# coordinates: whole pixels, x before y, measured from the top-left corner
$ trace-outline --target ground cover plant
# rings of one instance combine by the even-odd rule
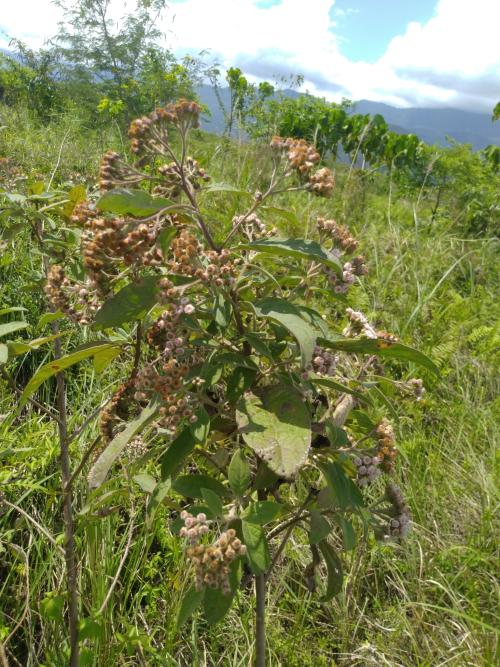
[[[101,162],[99,189],[94,184],[103,138],[77,126],[74,133],[96,138],[89,169],[75,172],[57,157],[64,152],[66,127],[54,125],[54,162],[46,171],[35,163],[36,145],[24,165],[13,140],[2,164],[3,403],[2,440],[2,660],[8,664],[248,664],[267,655],[267,664],[491,665],[497,660],[495,558],[494,414],[498,336],[495,293],[496,240],[482,224],[480,235],[468,233],[457,214],[465,205],[449,180],[436,212],[438,181],[414,187],[398,172],[378,174],[336,165],[336,181],[311,144],[291,139],[239,147],[196,132],[197,106],[184,101],[138,120],[131,127],[132,151],[110,133],[113,148]]]

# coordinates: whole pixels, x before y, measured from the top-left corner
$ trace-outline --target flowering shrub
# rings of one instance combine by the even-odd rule
[[[274,194],[302,190],[327,198],[335,185],[331,170],[318,166],[320,154],[303,140],[273,138],[268,155],[272,168],[268,187],[262,192],[248,193],[249,207],[229,221],[225,235],[212,222],[212,200],[236,189],[210,183],[209,175],[188,153],[189,130],[198,127],[199,106],[183,100],[133,122],[130,129],[132,164],[113,152],[106,153],[101,164],[99,200],[76,205],[71,220],[81,234],[82,277],[74,278],[57,262],[47,263],[46,294],[53,308],[79,325],[108,332],[107,336],[41,368],[25,389],[22,401],[27,401],[44,379],[90,356],[100,369],[113,362],[124,373],[120,384],[100,412],[100,449],[94,452],[87,480],[96,495],[119,457],[147,426],[151,445],[147,453],[161,465],[147,485],[149,517],[168,495],[173,530],[178,532],[194,575],[179,616],[179,626],[201,605],[208,622],[215,623],[227,613],[245,571],[255,577],[257,605],[257,664],[265,664],[264,620],[265,588],[294,531],[305,531],[312,559],[305,578],[310,591],[322,586],[325,602],[343,590],[342,551],[355,549],[359,534],[371,528],[379,540],[402,539],[410,527],[410,514],[401,491],[391,479],[384,485],[381,479],[394,475],[397,450],[393,428],[384,415],[383,359],[411,361],[435,372],[435,365],[421,353],[400,343],[395,336],[377,330],[363,314],[346,307],[346,293],[368,272],[363,256],[352,256],[359,244],[346,227],[318,216],[315,239],[278,238],[276,227],[266,224],[274,209],[267,204]],[[421,380],[395,383],[407,394],[422,394]],[[131,465],[145,465],[141,455]]]

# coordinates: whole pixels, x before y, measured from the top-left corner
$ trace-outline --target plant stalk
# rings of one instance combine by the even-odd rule
[[[264,573],[255,577],[256,612],[256,629],[255,633],[256,649],[256,656],[255,667],[266,667],[266,639],[265,616],[266,592],[266,579]]]
[[[67,583],[68,624],[70,651],[69,667],[79,667],[79,653],[78,630],[79,621],[78,606],[78,593],[76,547],[74,534],[73,499],[71,480],[71,466],[69,450],[69,440],[67,418],[66,389],[64,371],[56,373],[57,409],[57,420],[60,446],[60,456],[62,491],[64,531],[65,535],[64,547]],[[59,324],[55,320],[51,325],[52,332],[56,337],[54,341],[54,360],[62,358],[62,346],[59,334]],[[44,235],[43,224],[40,220],[37,224],[38,237],[44,251],[43,245]],[[43,254],[43,265],[45,276],[47,276],[50,268],[48,255]]]

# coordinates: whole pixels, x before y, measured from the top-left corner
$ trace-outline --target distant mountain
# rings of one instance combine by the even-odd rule
[[[461,143],[471,144],[474,150],[480,150],[491,144],[500,144],[500,123],[493,123],[489,114],[477,113],[451,108],[397,108],[383,103],[361,100],[355,104],[355,112],[373,115],[378,113],[382,115],[390,126],[397,126],[398,130],[401,128],[406,132],[414,133],[424,141],[431,144],[436,143],[444,145],[448,136]]]
[[[492,124],[491,115],[450,108],[398,108],[382,103],[364,100],[355,103],[354,113],[368,114],[372,115],[381,114],[392,130],[401,133],[414,133],[421,139],[430,144],[448,145],[447,136],[461,143],[471,144],[474,150],[480,150],[491,144],[500,145],[500,122]],[[222,133],[224,129],[224,117],[213,88],[208,85],[200,85],[196,88],[201,102],[207,105],[213,115],[202,119],[202,126],[207,132]],[[225,107],[229,108],[229,88],[221,88],[220,95]],[[295,97],[299,95],[296,91],[285,91],[286,96]]]

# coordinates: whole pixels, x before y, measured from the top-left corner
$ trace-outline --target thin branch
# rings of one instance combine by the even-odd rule
[[[39,523],[30,515],[24,510],[20,507],[14,503],[12,503],[4,498],[0,499],[0,503],[4,504],[16,511],[36,527],[39,532],[43,534],[56,549],[64,556],[64,551],[62,547],[58,544],[53,536]]]
[[[295,525],[297,523],[303,518],[303,513],[312,496],[312,492],[310,491],[304,502],[301,505],[292,519],[287,526],[285,534],[277,550],[265,575],[266,582],[268,580],[275,566],[286,546]]]
[[[101,435],[96,437],[96,438],[88,449],[85,453],[76,469],[75,469],[67,483],[65,488],[70,489],[78,476],[101,440]]]
[[[16,394],[21,395],[23,394],[23,390],[19,388],[12,377],[7,372],[4,367],[0,367],[0,371],[2,376],[9,386]],[[59,422],[58,416],[47,407],[35,399],[29,397],[28,402],[29,402],[40,410],[49,417],[55,421]]]

